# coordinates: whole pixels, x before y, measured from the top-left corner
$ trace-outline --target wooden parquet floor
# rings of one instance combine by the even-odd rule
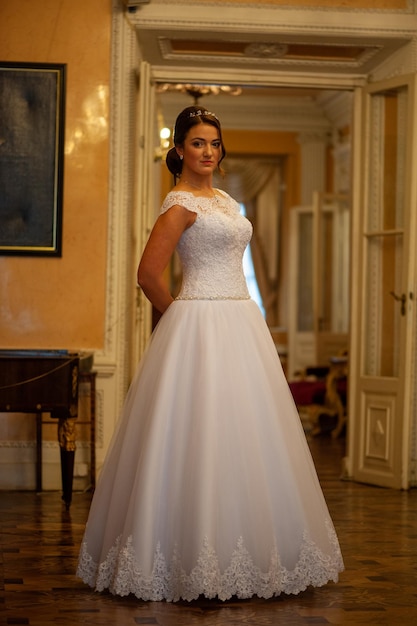
[[[0,527],[1,545],[0,578],[0,624],[40,626],[53,625],[76,626],[80,624],[99,626],[155,625],[160,626],[233,626],[322,625],[326,624],[411,626],[417,624],[417,491],[403,492],[382,489],[343,481],[339,478],[344,442],[323,437],[311,440],[310,444],[323,488],[340,540],[346,568],[338,583],[305,592],[297,596],[288,596],[267,600],[255,599],[222,603],[204,600],[188,603],[142,602],[133,597],[121,598],[92,591],[74,576],[79,547],[92,494],[75,493],[70,512],[66,512],[58,493],[0,492]]]

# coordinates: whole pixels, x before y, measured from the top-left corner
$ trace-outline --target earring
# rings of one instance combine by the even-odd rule
[[[183,155],[179,155],[180,160],[183,160]]]

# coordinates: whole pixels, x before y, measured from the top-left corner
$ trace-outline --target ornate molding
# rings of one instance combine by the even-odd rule
[[[364,330],[366,338],[364,345],[364,355],[365,371],[366,375],[377,375],[380,352],[380,336],[381,331],[380,304],[381,299],[380,290],[381,281],[380,250],[379,246],[373,246],[366,238],[364,262],[368,269],[366,277],[367,284],[362,287],[367,294],[368,305],[368,316],[365,321]],[[382,104],[379,99],[375,98],[371,102],[371,122],[369,128],[369,162],[372,169],[369,173],[369,187],[366,200],[367,211],[364,217],[366,221],[365,227],[366,231],[377,231],[380,227],[379,221],[380,213],[380,200],[381,190],[380,186],[381,166],[381,147],[379,130],[382,124],[383,113]]]
[[[0,443],[0,449],[4,448],[11,449],[36,449],[36,441],[32,440],[2,440]],[[42,449],[59,449],[59,442],[51,440],[42,440]],[[89,449],[90,445],[89,441],[83,440],[76,440],[76,449]]]
[[[371,37],[392,36],[405,43],[406,39],[411,39],[415,34],[415,29],[413,24],[404,25],[404,27],[384,24],[379,27],[356,24],[340,26],[333,24],[295,24],[291,21],[285,22],[280,20],[275,23],[267,20],[251,22],[246,19],[236,20],[232,19],[219,21],[211,19],[204,21],[205,32],[242,32],[243,27],[248,34],[258,33],[265,35],[266,33],[275,34],[283,33],[297,35],[303,34],[318,38],[326,35],[339,38],[343,36]],[[167,23],[166,19],[146,18],[137,23],[133,20],[133,25],[144,30],[169,28],[173,31],[187,30],[191,32],[200,30],[202,26],[201,20],[191,18],[186,21],[174,18]],[[305,40],[310,44],[312,40]]]
[[[101,389],[96,389],[96,421],[95,425],[96,443],[96,448],[103,448],[104,442],[104,391]]]
[[[108,230],[107,248],[105,334],[104,349],[95,353],[95,362],[98,373],[98,385],[101,377],[114,376],[115,411],[120,409],[128,387],[129,371],[128,336],[130,332],[132,303],[135,296],[131,264],[131,232],[134,185],[135,150],[134,139],[137,77],[136,72],[138,60],[137,44],[135,34],[126,18],[123,8],[118,0],[113,0],[112,29],[110,101],[109,173]]]
[[[36,441],[32,440],[2,440],[0,443],[0,448],[15,448],[36,449]],[[53,445],[53,447],[58,447],[58,442],[44,442],[44,444],[49,443]]]
[[[417,16],[398,14],[392,17],[385,14],[357,14],[348,11],[341,15],[339,10],[322,10],[309,8],[302,11],[262,5],[240,7],[235,4],[220,11],[213,10],[213,5],[205,4],[193,5],[192,11],[184,4],[174,2],[164,5],[164,9],[152,3],[143,7],[138,13],[128,17],[132,27],[141,43],[146,59],[163,82],[169,82],[171,74],[175,82],[182,81],[175,74],[184,70],[190,71],[185,82],[203,82],[197,71],[209,72],[211,68],[215,76],[232,69],[237,73],[250,72],[258,78],[263,72],[265,80],[277,81],[276,72],[282,72],[281,81],[287,76],[294,77],[297,72],[302,83],[305,76],[322,78],[326,76],[332,81],[343,78],[350,78],[351,84],[365,78],[379,67],[396,52],[415,39],[417,31]],[[225,41],[247,47],[254,46],[255,50],[250,56],[241,51],[231,54],[217,45]],[[206,52],[173,45],[175,40],[204,40],[207,45]],[[309,54],[308,47],[314,47],[317,52],[326,47],[359,48],[345,58],[330,48],[323,54]],[[304,47],[304,52],[291,53],[291,46]],[[227,84],[245,84],[237,76],[234,82],[227,78]],[[287,55],[282,56],[283,47],[288,46],[289,50]],[[399,65],[404,65],[403,57],[399,54]],[[194,79],[193,70],[198,77]],[[209,46],[211,40],[214,47]]]
[[[226,31],[249,34],[257,32],[262,34],[269,33],[322,34],[326,33],[337,36],[341,34],[379,36],[388,34],[399,38],[412,37],[415,33],[415,21],[409,16],[417,13],[415,6],[405,11],[356,10],[337,8],[322,8],[263,5],[241,5],[219,2],[223,10],[219,11],[214,10],[216,3],[202,3],[194,4],[194,10],[190,11],[190,3],[169,1],[160,3],[165,5],[162,11],[155,0],[151,4],[144,6],[139,12],[128,14],[127,18],[133,26],[139,29],[158,29],[162,32],[182,30],[211,32],[222,32]],[[343,12],[343,20],[335,19]]]
[[[298,142],[302,145],[309,145],[313,144],[322,146],[329,143],[331,139],[330,132],[325,132],[318,130],[313,131],[305,132],[300,132],[297,138]]]
[[[381,44],[369,44],[366,50],[355,59],[347,60],[336,60],[329,58],[323,59],[285,58],[286,51],[292,42],[284,38],[278,42],[249,42],[245,50],[245,54],[241,56],[226,56],[205,54],[204,56],[197,54],[172,52],[171,39],[159,36],[158,41],[162,57],[166,60],[180,62],[188,61],[192,63],[211,62],[217,65],[220,61],[241,65],[250,65],[261,61],[263,65],[271,65],[286,68],[313,67],[320,68],[324,67],[347,70],[359,70],[385,47]],[[343,43],[343,49],[348,47],[357,48],[358,42]],[[297,45],[311,45],[311,41],[301,39],[297,41]],[[244,44],[247,39],[240,39]],[[323,43],[323,48],[327,44]]]
[[[265,3],[261,0],[257,2],[252,1],[242,2],[236,2],[217,0],[209,0],[196,2],[195,0],[181,0],[181,2],[172,2],[172,0],[153,0],[153,4],[158,5],[176,4],[177,5],[194,6],[196,9],[202,7],[216,7],[242,9],[258,9],[264,7],[271,10],[294,11],[304,11],[312,9],[311,5],[303,5],[301,1],[298,6],[294,3],[283,4],[279,3],[274,4],[273,0]],[[350,13],[357,13],[404,14],[413,14],[417,12],[415,0],[407,0],[407,4],[404,9],[385,7],[361,7],[341,6],[337,8],[337,12]],[[335,11],[334,7],[318,6],[314,10],[326,12]]]
[[[127,228],[123,228],[129,220],[129,211],[132,200],[133,157],[132,134],[132,104],[135,78],[134,69],[136,65],[133,36],[129,37],[130,29],[127,29],[122,10],[117,0],[113,0],[111,77],[110,134],[110,154],[108,224],[107,300],[106,305],[105,355],[113,354],[117,348],[117,333],[123,333],[123,327],[126,323],[126,303],[123,297],[123,305],[119,300],[123,286],[119,279],[126,274],[127,259],[120,252],[125,252],[130,248],[127,244]]]

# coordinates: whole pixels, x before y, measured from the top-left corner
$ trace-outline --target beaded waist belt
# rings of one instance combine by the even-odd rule
[[[250,295],[246,296],[177,296],[174,300],[199,300],[204,301],[204,300],[208,301],[227,300],[247,300],[251,299]]]

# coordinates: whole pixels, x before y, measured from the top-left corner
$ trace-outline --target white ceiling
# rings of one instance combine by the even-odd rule
[[[136,31],[142,58],[150,63],[156,83],[234,84],[242,88],[241,96],[211,95],[202,97],[200,103],[214,111],[222,118],[223,127],[309,130],[313,128],[323,130],[338,122],[349,121],[351,96],[354,85],[363,84],[376,68],[410,41],[412,34],[403,29],[375,28],[369,14],[353,18],[346,12],[298,11],[294,12],[230,5],[217,2],[206,2],[194,7],[192,2],[167,2],[163,0],[153,0],[127,15]],[[179,109],[194,103],[192,97],[186,94],[166,92],[157,97],[162,113],[168,125],[172,124]]]

